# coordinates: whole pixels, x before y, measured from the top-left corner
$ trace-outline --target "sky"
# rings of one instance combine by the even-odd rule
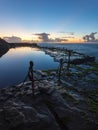
[[[0,0],[0,37],[4,38],[6,41],[11,42],[64,42],[62,43],[71,42],[98,42],[98,0]]]

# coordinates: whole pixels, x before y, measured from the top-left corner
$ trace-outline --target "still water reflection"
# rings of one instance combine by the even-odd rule
[[[43,69],[43,70],[56,68],[58,67],[58,63],[54,62],[52,58],[48,55],[44,55],[46,54],[44,52],[40,50],[35,48],[26,47],[22,47],[20,48],[10,49],[7,53],[0,58],[0,87],[7,86],[15,84],[17,84],[23,81],[25,77],[28,70],[29,62],[30,60],[34,61],[34,69]]]

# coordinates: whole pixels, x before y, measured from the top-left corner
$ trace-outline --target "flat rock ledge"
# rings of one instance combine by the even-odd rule
[[[62,96],[55,88],[54,84],[53,84],[50,82],[46,81],[38,82],[36,80],[35,85],[35,96],[33,97],[32,93],[32,89],[31,82],[29,82],[15,86],[0,89],[0,130],[97,130],[98,128],[94,123],[93,121],[88,121],[86,122],[84,118],[81,116],[81,112],[79,110],[69,106],[66,101]]]

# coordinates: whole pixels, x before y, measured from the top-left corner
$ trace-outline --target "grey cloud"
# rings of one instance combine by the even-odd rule
[[[58,42],[64,42],[69,41],[67,39],[59,38],[55,38],[55,40],[53,41]]]
[[[92,33],[88,36],[92,39],[91,40],[95,41],[93,40],[97,40],[95,38],[95,34],[97,34],[97,32],[93,33]]]
[[[39,36],[37,37],[43,42],[64,42],[69,41],[67,39],[63,38],[57,38],[53,39],[49,38],[49,35],[51,34],[45,33],[40,33],[36,34],[33,35]]]
[[[76,33],[72,32],[69,32],[70,35],[74,35]]]
[[[65,33],[67,32],[61,31],[57,32],[60,33]]]
[[[87,35],[86,35],[83,37],[84,41],[89,42],[98,42],[98,39],[95,38],[95,34],[97,34],[97,32],[92,32],[91,34]]]
[[[22,42],[21,38],[16,36],[11,36],[13,37],[4,37],[4,41],[5,40],[10,43],[18,43]]]
[[[42,40],[42,42],[49,42],[50,40],[48,36],[51,34],[45,33],[37,33],[39,34],[34,34],[37,35],[40,40]]]
[[[74,35],[76,33],[72,32],[65,32],[69,35]]]
[[[60,31],[57,33],[63,33],[64,34],[65,33],[69,35],[74,35],[76,33],[72,32],[68,32]]]
[[[89,35],[85,35],[83,38],[84,40],[89,42]]]

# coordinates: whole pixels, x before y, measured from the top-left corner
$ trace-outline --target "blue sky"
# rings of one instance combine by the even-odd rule
[[[57,39],[57,38],[61,39],[75,42],[75,40],[78,41],[82,41],[82,37],[86,35],[90,35],[93,32],[98,32],[98,0],[0,0],[0,36],[3,37],[13,37],[11,36],[23,38],[21,39],[24,40],[31,40],[33,39],[38,40],[43,39],[42,35],[44,34],[42,33],[49,34],[51,35],[46,35],[47,38],[51,39],[51,41]],[[97,40],[98,38],[98,34],[95,34],[96,38]],[[74,35],[71,34],[73,33]]]

